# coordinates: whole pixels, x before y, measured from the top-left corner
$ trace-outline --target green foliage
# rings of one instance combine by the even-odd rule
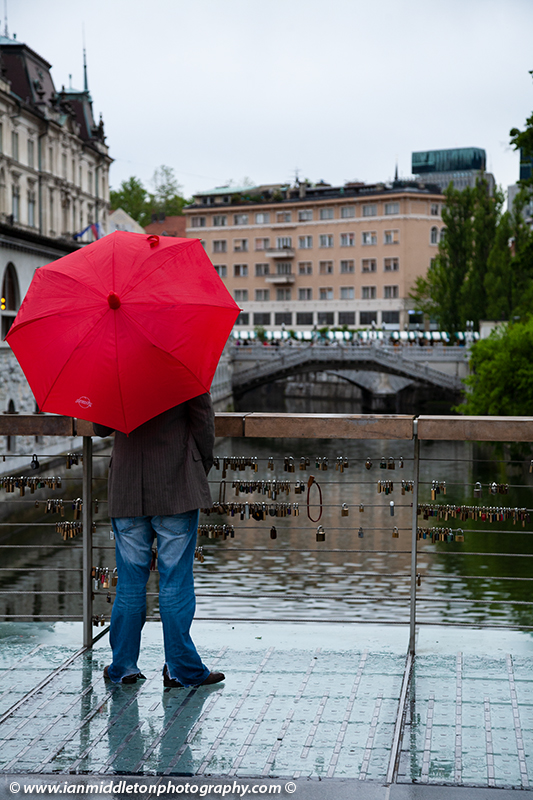
[[[167,166],[163,165],[155,170],[152,182],[154,186],[154,193],[149,193],[138,178],[132,176],[121,183],[118,191],[110,190],[110,201],[112,210],[121,208],[140,224],[144,227],[152,221],[152,214],[171,216],[181,215],[187,202],[179,193],[180,186],[174,175],[174,170]]]
[[[533,407],[533,317],[526,322],[513,324],[505,324],[493,332],[489,338],[477,342],[472,347],[470,364],[474,373],[465,381],[470,390],[467,394],[465,404],[457,408],[463,414],[474,415],[529,416]]]
[[[488,258],[493,246],[503,201],[503,194],[498,190],[493,198],[489,196],[487,181],[479,177],[474,188],[468,187],[462,191],[455,189],[452,184],[444,191],[445,200],[442,215],[446,233],[441,239],[437,256],[431,263],[426,278],[419,277],[410,296],[414,301],[416,310],[421,311],[437,320],[440,328],[451,333],[464,329],[467,320],[472,319],[477,328],[481,319],[486,317],[486,299],[485,278]]]
[[[147,209],[148,193],[139,179],[132,176],[127,180],[123,180],[118,191],[110,189],[110,199],[111,209],[114,210],[121,208],[140,224],[145,226],[150,220]]]
[[[254,329],[256,339],[263,343],[266,341],[266,332],[264,327],[260,326],[256,326]]]

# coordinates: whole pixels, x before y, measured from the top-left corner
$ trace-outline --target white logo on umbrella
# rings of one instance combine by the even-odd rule
[[[86,409],[92,407],[92,403],[89,398],[85,396],[82,396],[75,401],[81,408]]]

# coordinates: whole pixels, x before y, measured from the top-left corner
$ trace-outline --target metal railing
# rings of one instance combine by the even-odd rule
[[[409,547],[394,551],[409,559],[409,568],[405,575],[409,590],[409,651],[414,654],[418,607],[421,601],[417,590],[420,583],[419,544],[425,531],[430,530],[430,536],[455,537],[462,522],[456,515],[451,521],[424,524],[421,515],[431,505],[442,515],[445,504],[436,499],[425,503],[420,493],[427,495],[430,482],[422,480],[420,474],[421,456],[420,447],[428,442],[508,442],[521,443],[533,441],[533,418],[458,417],[374,415],[305,415],[250,413],[222,413],[216,415],[216,436],[241,440],[292,440],[292,449],[296,440],[307,441],[306,450],[318,440],[375,442],[412,444],[412,453],[404,453],[411,469],[405,480],[412,482],[404,501],[396,504],[398,517],[385,527],[373,526],[369,530],[377,531],[388,530],[388,536],[398,526],[400,534],[409,536]],[[46,435],[83,436],[83,451],[78,455],[78,472],[82,472],[81,546],[73,545],[82,551],[81,567],[68,567],[72,571],[82,570],[81,592],[65,591],[67,600],[75,595],[82,597],[83,647],[91,647],[93,640],[95,592],[93,582],[95,524],[102,528],[108,527],[108,523],[100,518],[96,524],[94,517],[95,504],[94,483],[105,479],[100,460],[97,477],[92,469],[96,459],[109,459],[109,454],[93,453],[92,424],[80,420],[39,415],[5,415],[0,418],[0,435]],[[318,500],[316,484],[321,481],[321,464],[308,465],[298,474],[291,475],[292,465],[297,467],[298,453],[285,451],[280,457],[278,446],[276,458],[278,469],[287,467],[285,478],[293,492],[296,482],[308,484],[312,472],[315,477],[308,488],[316,493],[306,500],[300,495],[302,524],[307,510],[310,519],[303,524],[308,531],[317,532],[317,542],[320,542],[318,513],[329,504]],[[231,522],[228,515],[235,512],[244,514],[243,529],[255,537],[257,528],[248,523],[252,503],[265,505],[261,495],[250,496],[259,489],[256,485],[251,492],[240,497],[225,498],[214,499],[214,513],[201,518],[206,533],[211,525],[214,533],[227,538]],[[55,526],[57,516],[51,516],[51,522],[3,521],[0,526],[13,526],[21,530],[27,526]],[[391,476],[396,478],[396,493],[401,479],[400,473],[387,472],[377,473],[384,488],[383,494],[387,499],[382,508],[387,508],[388,498],[385,484]],[[1,543],[0,548],[58,548],[62,545]],[[220,491],[224,466],[223,459],[219,458],[219,473],[216,469],[211,477]],[[474,553],[461,544],[454,552],[461,556],[491,555],[486,551]],[[514,550],[498,555],[515,558],[531,558],[532,554]],[[228,456],[227,470],[235,466],[235,479],[240,475],[238,460],[241,456],[236,453],[234,465]],[[352,496],[348,502],[341,503],[337,497],[331,506],[357,508]],[[532,532],[530,522],[520,518],[519,534]],[[273,501],[268,503],[268,514],[277,514],[283,504]],[[353,513],[345,522],[345,530],[353,534],[359,525],[353,526]],[[248,477],[241,479],[248,485],[253,482],[249,476],[254,468],[254,456],[250,456]],[[531,581],[533,576],[514,576],[502,577],[502,580]],[[507,535],[509,531],[503,522],[490,531]],[[464,514],[468,504],[463,500],[452,502]],[[508,508],[499,496],[491,507]],[[284,518],[275,516],[276,526],[283,530]],[[263,491],[270,477],[258,476]],[[344,483],[344,488],[353,493],[354,485],[359,482]],[[469,602],[463,598],[449,596],[449,602]],[[511,600],[507,602],[532,606],[533,602]],[[19,619],[28,615],[4,615],[5,619]],[[334,549],[336,553],[356,552],[342,547]],[[532,510],[520,506],[518,512],[529,515]],[[268,530],[273,521],[268,518],[261,528]],[[342,464],[330,463],[330,471],[338,467],[342,473]],[[25,476],[31,479],[32,473],[26,462]],[[61,460],[67,466],[72,457],[67,454]],[[384,548],[364,551],[370,553],[387,552]],[[268,471],[271,459],[264,459],[263,467]],[[98,545],[98,549],[112,550],[114,546],[110,543],[105,547]],[[264,552],[265,548],[251,547],[249,551]],[[42,498],[34,502],[44,506],[48,501]],[[0,595],[10,592],[0,586]],[[14,485],[19,495],[23,494],[19,486]],[[20,457],[29,462],[28,454]],[[398,597],[398,602],[403,605],[403,597]],[[487,483],[485,491],[492,490]],[[320,553],[320,547],[311,552]],[[81,618],[71,614],[68,618]],[[12,480],[20,480],[22,474]]]

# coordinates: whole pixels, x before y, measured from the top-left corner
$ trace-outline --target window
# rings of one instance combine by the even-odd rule
[[[234,277],[248,277],[248,264],[234,264],[233,269],[233,273]]]
[[[319,261],[319,274],[324,275],[329,274],[333,274],[333,261]]]
[[[301,275],[311,275],[312,273],[312,262],[299,262],[298,265],[298,274]]]
[[[76,177],[76,168],[75,161],[73,158],[71,161],[71,168],[72,182],[75,183]],[[104,198],[105,194],[105,186],[104,177],[102,177],[102,195]]]
[[[385,215],[394,215],[399,214],[399,202],[388,202],[390,203],[385,203],[384,209],[385,211]]]
[[[340,247],[351,247],[355,245],[355,233],[340,233]]]
[[[54,229],[54,195],[53,190],[49,190],[49,228],[52,233]]]
[[[227,276],[227,265],[223,264],[225,265],[214,265],[214,267],[217,272],[221,278],[226,278]]]
[[[399,230],[385,230],[384,235],[384,244],[388,245],[391,244],[399,244]]]
[[[366,300],[371,299],[375,299],[376,297],[376,287],[374,286],[363,286],[362,289],[362,299]]]
[[[34,167],[34,141],[30,139],[29,138],[27,144],[28,166],[32,168]]]
[[[20,221],[20,190],[19,186],[14,184],[12,187],[12,214],[14,223]]]
[[[301,301],[307,301],[312,300],[312,288],[299,288],[298,291],[298,300]]]
[[[248,239],[233,239],[233,248],[234,252],[248,252]]]
[[[270,299],[270,289],[255,289],[255,302],[268,302]]]
[[[440,231],[440,241],[443,242],[445,238],[446,234],[446,229],[444,228],[443,227]]]
[[[334,209],[332,208],[324,208],[320,209],[320,219],[323,220],[329,220],[334,218]]]
[[[88,193],[92,195],[93,189],[93,175],[91,171],[88,171]]]
[[[227,241],[225,240],[213,240],[213,253],[226,253],[227,251]]]
[[[61,162],[62,160],[62,174],[63,178],[67,179],[67,155],[63,152]]]
[[[399,288],[396,284],[392,286],[384,286],[384,295],[383,295],[385,299],[391,299],[399,297]]]
[[[278,288],[276,291],[276,299],[278,302],[285,301],[291,301],[291,289],[287,288]]]
[[[3,125],[4,124],[0,123],[0,153],[3,153]]]
[[[276,222],[279,223],[290,223],[292,218],[292,215],[290,211],[288,212],[277,212],[276,215]]]
[[[292,237],[277,237],[276,244],[277,249],[292,249]]]
[[[332,300],[334,299],[334,292],[332,287],[321,287],[319,290],[319,298],[321,301]]]
[[[355,269],[353,260],[340,260],[340,270],[341,274],[345,274],[354,273]]]
[[[30,190],[28,193],[28,225],[35,228],[35,217],[36,199],[35,192]],[[74,206],[73,208],[73,215],[74,213]]]
[[[17,132],[13,131],[12,134],[12,156],[13,160],[18,161],[19,159],[19,136]]]
[[[377,272],[377,263],[376,259],[362,259],[362,272],[364,273]]]
[[[334,238],[332,234],[321,234],[319,237],[319,246],[322,248],[331,248],[335,245],[333,243],[333,238]]]
[[[436,227],[432,227],[430,233],[430,243],[433,244],[437,244],[438,242],[438,228]]]
[[[297,312],[296,317],[296,325],[313,325],[313,312]]]
[[[338,315],[338,325],[355,325],[355,312],[344,312],[340,311]]]
[[[49,156],[49,171],[53,173],[54,169],[53,147],[50,147],[48,152]]]
[[[268,238],[256,238],[255,241],[255,250],[258,251],[262,251],[267,250],[270,246],[270,239]]]
[[[248,218],[249,220],[248,214],[244,214],[240,213],[242,214],[235,214],[234,217],[234,225],[247,225],[248,223]]]
[[[340,300],[353,300],[355,297],[355,292],[354,287],[340,287]]]
[[[261,277],[265,276],[269,274],[269,264],[267,263],[256,263],[255,266],[255,276],[257,277]]]
[[[268,224],[270,220],[270,214],[267,212],[259,212],[255,214],[255,223],[258,224]]]
[[[377,245],[377,232],[362,232],[362,245]]]
[[[440,215],[439,214],[439,204],[437,203],[433,203],[432,202],[430,211],[431,215],[436,216]]]
[[[246,289],[238,289],[234,290],[234,298],[236,302],[247,302],[248,300],[248,290]]]
[[[302,249],[312,249],[313,245],[313,237],[311,236],[300,236],[299,239],[299,248]]]
[[[303,209],[305,210],[300,210],[298,213],[298,220],[301,221],[311,221],[313,218],[313,213],[312,209]]]
[[[227,216],[225,215],[214,215],[213,218],[213,226],[222,227],[227,225]]]
[[[367,205],[363,205],[362,213],[363,217],[377,216],[377,205],[375,204],[369,204]]]
[[[78,174],[78,185],[81,189],[82,183],[82,167],[80,164]]]
[[[275,312],[275,325],[292,325],[292,312]]]
[[[270,326],[271,314],[269,313],[264,313],[261,312],[253,314],[253,322],[254,326]]]
[[[386,272],[399,271],[399,258],[385,258],[384,261],[384,271]]]
[[[355,206],[347,206],[341,208],[341,218],[347,219],[348,218],[354,218],[355,216]]]
[[[241,312],[238,316],[236,320],[235,325],[239,325],[248,326],[249,324],[249,313]]]
[[[2,301],[1,305],[2,311],[11,312],[11,313],[2,314],[2,338],[4,339],[8,332],[15,318],[19,306],[20,298],[18,280],[16,270],[12,263],[8,263],[4,273],[2,288]]]
[[[279,262],[276,266],[276,273],[279,275],[290,275],[292,272],[292,266],[290,262]]]
[[[334,326],[334,312],[317,312],[317,324],[320,326]]]
[[[399,324],[399,311],[382,311],[382,324]]]
[[[206,225],[206,217],[204,216],[194,216],[192,217],[191,218],[191,227],[194,228],[198,228],[205,227]]]
[[[373,323],[377,323],[377,311],[361,311],[360,314],[360,325],[370,325]]]

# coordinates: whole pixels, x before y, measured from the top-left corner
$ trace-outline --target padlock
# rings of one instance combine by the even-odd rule
[[[325,531],[323,526],[319,525],[317,528],[316,535],[316,541],[319,542],[324,542],[325,540]]]
[[[349,508],[347,504],[345,503],[343,503],[341,507],[341,516],[348,516],[349,514]]]

